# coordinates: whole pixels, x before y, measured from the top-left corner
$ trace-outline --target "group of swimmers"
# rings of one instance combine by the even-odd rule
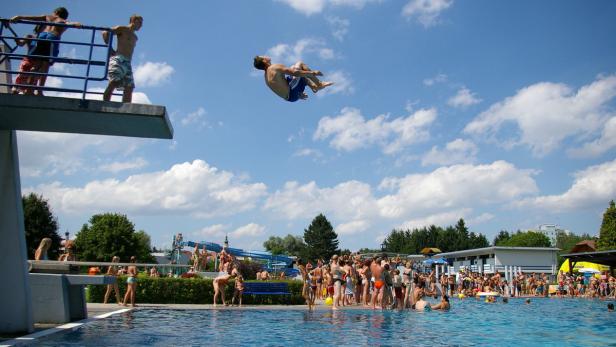
[[[310,263],[305,264],[299,259],[298,266],[304,283],[302,292],[310,309],[314,307],[316,299],[321,299],[331,303],[332,309],[336,310],[343,306],[360,305],[374,309],[378,308],[385,309],[445,310],[450,308],[449,297],[441,294],[441,301],[437,304],[431,305],[425,300],[426,296],[436,295],[426,283],[427,279],[426,275],[413,270],[411,260],[402,265],[399,259],[389,259],[386,255],[364,259],[358,255],[334,255],[328,263],[318,260],[315,267]]]

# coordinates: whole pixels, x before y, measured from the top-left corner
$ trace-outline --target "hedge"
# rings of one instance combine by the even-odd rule
[[[213,280],[200,278],[155,278],[139,275],[138,280],[136,298],[136,303],[167,304],[213,304]],[[243,295],[243,304],[289,305],[300,305],[306,303],[301,294],[302,286],[302,281],[290,280],[288,281],[269,281],[273,282],[287,282],[292,295]],[[102,303],[107,285],[88,285],[87,290],[87,301],[93,303]],[[227,303],[231,303],[234,287],[234,281],[230,280],[226,287],[225,296]],[[118,282],[122,299],[126,289],[126,277],[120,275]],[[113,291],[108,302],[115,303],[115,295]]]

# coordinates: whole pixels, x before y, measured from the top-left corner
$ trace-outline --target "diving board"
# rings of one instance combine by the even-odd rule
[[[19,130],[108,135],[168,139],[173,139],[173,129],[164,106],[101,101],[58,97],[43,97],[31,95],[0,94],[0,130]]]

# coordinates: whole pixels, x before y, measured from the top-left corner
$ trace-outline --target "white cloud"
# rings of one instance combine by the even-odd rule
[[[439,83],[443,83],[447,81],[448,80],[448,76],[444,74],[440,73],[442,74],[437,74],[436,76],[431,78],[427,78],[423,80],[423,84],[427,86],[432,86]]]
[[[424,227],[428,227],[432,225],[440,226],[449,225],[455,224],[460,218],[464,218],[473,210],[469,208],[465,208],[463,209],[453,210],[435,214],[424,216],[420,218],[409,220],[402,223],[397,229],[419,229]]]
[[[251,223],[238,228],[234,231],[228,235],[235,238],[239,238],[252,237],[261,236],[265,234],[265,227],[255,223]]]
[[[308,16],[319,13],[323,12],[326,7],[332,5],[330,6],[351,7],[357,9],[361,9],[369,3],[378,3],[383,0],[278,0],[276,1],[284,3],[289,6],[295,10]]]
[[[208,124],[205,120],[205,116],[207,113],[203,107],[199,107],[196,111],[189,113],[186,117],[182,118],[181,123],[182,125],[187,126],[191,126],[195,125],[202,129],[204,127]]]
[[[393,154],[411,144],[427,140],[430,136],[426,128],[434,122],[437,113],[435,109],[422,109],[406,117],[402,117],[389,121],[387,115],[381,115],[366,121],[358,109],[346,107],[341,110],[340,115],[333,117],[323,117],[319,122],[318,127],[313,136],[313,140],[325,140],[331,137],[330,146],[338,150],[350,151],[375,145],[380,145],[384,153]]]
[[[531,170],[518,169],[512,164],[505,161],[496,161],[491,164],[477,165],[465,164],[439,168],[428,174],[414,174],[399,178],[387,178],[382,181],[379,188],[394,191],[394,193],[383,197],[378,200],[379,209],[382,216],[389,218],[397,218],[409,215],[421,215],[433,211],[439,211],[443,209],[459,208],[463,206],[472,206],[499,203],[536,193],[538,189],[532,176],[536,173]]]
[[[453,0],[411,0],[402,8],[402,15],[410,19],[416,17],[418,22],[422,24],[425,27],[430,27],[436,25],[439,21],[439,17],[442,12],[447,9],[453,4]]]
[[[581,148],[575,148],[568,150],[568,154],[573,157],[596,157],[601,155],[616,147],[616,117],[611,117],[605,124],[600,137],[593,141],[585,143]]]
[[[313,157],[318,158],[322,157],[322,153],[318,150],[309,148],[304,148],[296,151],[293,155],[295,157]]]
[[[480,103],[482,100],[477,97],[475,93],[472,93],[468,88],[464,87],[459,89],[457,93],[449,99],[448,98],[447,104],[453,107],[458,108],[463,108]]]
[[[295,44],[290,45],[285,43],[278,44],[268,50],[266,54],[269,55],[274,63],[279,62],[289,65],[291,65],[299,61],[304,61],[308,55],[317,55],[320,59],[325,60],[333,59],[335,57],[335,53],[331,48],[327,47],[324,41],[320,39],[310,38],[299,39]],[[312,66],[311,66],[312,69],[318,69]]]
[[[228,233],[229,225],[219,224],[209,226],[205,227],[195,232],[189,233],[194,236],[197,237],[205,238],[205,240],[201,239],[198,241],[205,241],[214,239],[216,240],[221,239]]]
[[[338,184],[332,188],[319,188],[314,181],[301,186],[298,182],[286,182],[282,190],[277,191],[269,196],[263,208],[278,216],[282,216],[290,220],[300,218],[311,218],[320,213],[331,214],[335,218],[343,220],[359,220],[364,219],[376,213],[376,205],[369,185],[358,181],[349,181]]]
[[[334,71],[319,78],[323,81],[329,81],[334,82],[334,84],[318,92],[317,96],[323,96],[333,94],[339,94],[339,93],[347,95],[354,94],[355,90],[352,79],[348,73],[341,71]]]
[[[79,171],[92,170],[99,165],[92,162],[92,157],[103,155],[123,158],[134,152],[142,144],[146,142],[142,139],[109,136],[43,132],[36,132],[18,131],[20,166],[20,171],[23,176],[27,177],[63,175],[71,175]]]
[[[577,211],[583,209],[591,207],[606,206],[608,202],[616,197],[616,159],[599,165],[591,166],[574,174],[575,180],[569,189],[564,193],[557,195],[548,195],[525,199],[513,205],[521,207],[539,208],[555,212]]]
[[[352,235],[361,233],[367,230],[370,226],[370,222],[366,220],[355,220],[345,223],[339,224],[335,229],[336,233],[340,235]]]
[[[327,20],[332,30],[332,36],[338,40],[342,42],[348,33],[350,25],[350,20],[334,16],[332,17],[327,17]]]
[[[134,71],[134,75],[135,83],[137,87],[152,87],[159,86],[169,81],[171,76],[174,72],[174,68],[170,65],[165,62],[147,62],[136,67]]]
[[[207,218],[231,215],[253,209],[266,193],[266,186],[262,183],[247,183],[230,172],[221,171],[201,160],[173,165],[169,170],[133,175],[122,181],[116,179],[96,180],[88,183],[81,187],[69,187],[57,182],[25,189],[25,191],[33,191],[43,194],[57,210],[69,213],[88,213],[106,211],[115,211],[120,205],[123,211],[141,215],[164,214],[188,214],[198,218]]]
[[[433,146],[431,150],[422,157],[422,166],[435,165],[447,165],[465,163],[474,163],[476,160],[476,156],[478,152],[478,148],[472,141],[461,139],[457,139],[446,144],[445,148],[441,151],[437,146]]]
[[[608,103],[616,97],[616,74],[606,77],[600,77],[592,83],[582,87],[576,92],[564,84],[542,82],[521,89],[515,95],[493,105],[478,116],[465,127],[464,132],[468,134],[487,135],[495,138],[506,123],[514,123],[519,129],[519,136],[507,139],[504,143],[521,144],[529,146],[535,156],[543,156],[558,148],[563,140],[570,137],[577,137],[582,138],[590,136],[603,126],[611,116],[607,107]]]
[[[115,173],[122,172],[120,171],[139,169],[145,167],[148,163],[144,158],[138,157],[133,160],[129,161],[121,162],[115,162],[108,164],[104,164],[99,166],[99,170]]]

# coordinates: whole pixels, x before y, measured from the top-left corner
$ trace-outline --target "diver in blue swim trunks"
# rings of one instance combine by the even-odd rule
[[[271,57],[263,56],[255,56],[253,64],[256,69],[263,70],[266,84],[273,92],[282,98],[290,102],[307,99],[308,95],[304,91],[305,87],[309,86],[314,93],[333,84],[333,82],[321,82],[317,77],[323,74],[317,70],[311,70],[307,65],[300,61],[290,67],[280,64],[271,64]]]
[[[103,95],[103,100],[110,101],[113,91],[117,88],[123,87],[123,95],[122,102],[132,102],[132,94],[135,86],[134,83],[131,61],[132,57],[138,38],[135,32],[139,30],[143,24],[143,17],[135,14],[130,17],[128,26],[116,26],[111,29],[111,34],[117,35],[117,50],[112,52],[109,60],[108,73],[109,83]],[[105,43],[109,43],[109,31],[102,31],[103,39]]]
[[[38,83],[39,87],[44,87],[49,68],[54,62],[54,58],[58,57],[61,37],[68,27],[49,24],[38,34],[36,41],[34,39],[28,54],[37,57],[32,57],[33,64],[28,72],[36,72],[46,74],[44,75],[30,75],[25,84],[34,85]],[[66,8],[60,7],[55,9],[53,14],[36,16],[13,16],[10,21],[26,20],[73,25],[80,28],[81,24],[77,22],[67,22],[69,14]],[[34,94],[34,89],[28,88],[23,92],[26,94]],[[38,95],[43,95],[42,90],[38,89]],[[48,59],[42,57],[50,57]]]

